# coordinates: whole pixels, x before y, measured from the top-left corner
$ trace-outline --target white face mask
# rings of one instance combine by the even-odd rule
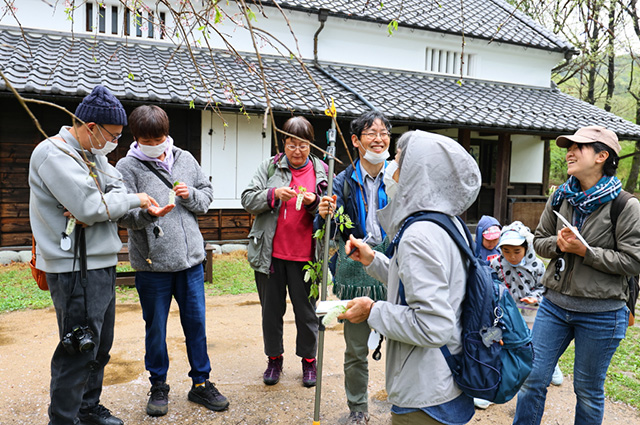
[[[161,156],[166,150],[168,143],[165,138],[165,141],[155,146],[138,143],[138,147],[143,154],[151,158],[157,158]]]
[[[385,191],[389,199],[394,198],[397,192],[398,188],[398,184],[393,178],[394,174],[398,168],[398,163],[395,161],[391,161],[387,166],[385,170],[383,179],[385,186]]]
[[[107,155],[117,148],[117,143],[112,142],[110,141],[106,141],[105,145],[101,148],[97,148],[91,147],[90,151],[95,155],[107,156],[105,155]]]
[[[364,159],[371,163],[372,164],[379,164],[385,161],[390,156],[388,150],[388,149],[380,153],[376,153],[368,150],[365,151]]]

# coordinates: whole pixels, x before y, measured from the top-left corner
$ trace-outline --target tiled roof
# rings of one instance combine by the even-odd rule
[[[434,31],[459,35],[463,33],[467,36],[554,51],[576,50],[572,45],[554,34],[503,0],[386,0],[382,2],[375,0],[282,0],[278,2],[280,7],[317,13],[321,9],[328,9],[330,15],[352,19],[357,19],[388,24],[392,19],[396,19],[400,25]],[[270,1],[263,1],[262,4],[270,4]]]
[[[640,139],[640,127],[600,108],[563,93],[557,88],[541,88],[465,79],[459,86],[457,78],[443,77],[425,73],[395,72],[379,69],[349,67],[342,65],[325,65],[327,70],[359,93],[375,107],[385,112],[390,119],[435,122],[457,127],[474,127],[511,128],[542,133],[561,134],[574,131],[583,126],[598,124],[614,130],[621,138]]]
[[[263,85],[257,74],[257,60],[255,56],[246,55],[243,62],[225,53],[194,49],[193,56],[199,65],[200,78],[188,51],[183,47],[176,52],[174,47],[156,42],[122,42],[112,38],[90,37],[28,30],[25,39],[18,30],[0,26],[0,68],[15,88],[23,94],[36,97],[40,94],[81,97],[89,93],[96,84],[104,84],[121,100],[187,105],[192,101],[197,108],[205,107],[210,101],[217,102],[221,108],[238,110],[239,106],[228,87],[232,85],[247,110],[265,111],[266,107]],[[324,68],[395,121],[407,121],[437,126],[533,132],[546,135],[570,133],[585,125],[598,124],[612,129],[623,139],[640,140],[640,127],[612,114],[553,89],[536,88],[466,79],[461,85],[456,84],[457,79],[416,72],[395,72],[387,70],[325,63]],[[322,114],[325,106],[315,86],[295,62],[283,58],[263,57],[273,110]],[[328,98],[335,97],[339,116],[355,117],[369,109],[361,100],[307,62],[307,69]],[[8,95],[4,81],[0,79],[0,91]],[[221,84],[219,76],[229,79]]]

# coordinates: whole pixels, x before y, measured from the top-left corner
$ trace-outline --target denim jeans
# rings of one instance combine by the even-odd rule
[[[139,296],[145,322],[145,367],[150,373],[151,384],[166,381],[169,362],[166,341],[166,327],[172,298],[175,298],[179,308],[180,319],[185,337],[188,358],[191,369],[188,375],[192,378],[194,383],[201,383],[208,379],[211,368],[207,350],[205,312],[204,281],[203,268],[201,264],[188,269],[175,272],[136,272],[135,283]]]
[[[533,328],[534,361],[531,373],[518,393],[516,412],[513,424],[540,424],[544,411],[547,388],[551,380],[555,365],[572,340],[575,340],[574,389],[577,399],[574,423],[579,425],[602,424],[604,412],[604,384],[610,361],[621,340],[625,337],[629,311],[626,306],[616,311],[589,313],[572,312],[559,307],[544,298],[540,305]]]

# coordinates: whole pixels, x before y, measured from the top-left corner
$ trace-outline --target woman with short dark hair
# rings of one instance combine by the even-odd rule
[[[135,281],[145,322],[145,368],[149,371],[151,386],[146,411],[149,416],[162,416],[168,412],[169,386],[166,382],[169,362],[166,340],[166,329],[171,301],[175,298],[180,311],[180,320],[184,332],[192,384],[188,399],[211,410],[219,411],[228,408],[229,402],[209,380],[211,366],[207,347],[203,263],[205,256],[203,238],[199,228],[197,215],[206,213],[213,199],[213,188],[197,161],[190,153],[175,146],[169,132],[169,119],[164,110],[154,105],[145,105],[137,108],[130,114],[129,123],[134,139],[126,156],[116,164],[122,175],[129,192],[144,188],[165,206],[161,216],[155,217],[145,212],[131,212],[117,222],[128,229],[130,265],[136,270]]]

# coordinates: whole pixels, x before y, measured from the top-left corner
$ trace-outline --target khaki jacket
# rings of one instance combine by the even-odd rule
[[[616,235],[612,233],[610,214],[611,202],[606,203],[587,217],[580,232],[594,252],[587,250],[585,257],[567,253],[563,255],[565,263],[564,270],[560,272],[558,281],[555,277],[556,271],[556,263],[561,253],[557,248],[557,233],[564,226],[554,213],[550,198],[546,205],[535,233],[534,246],[536,253],[543,257],[551,259],[542,281],[545,287],[566,295],[586,298],[627,300],[629,295],[627,282],[625,276],[640,274],[640,204],[637,199],[631,198],[619,215],[616,226]],[[574,207],[564,200],[558,212],[571,222]],[[617,249],[613,248],[617,240]]]
[[[277,202],[274,209],[269,203],[269,189],[290,185],[292,177],[286,158],[283,154],[281,158],[276,158],[275,169],[269,170],[270,164],[274,163],[274,157],[264,160],[260,165],[248,187],[243,192],[241,196],[242,207],[248,212],[256,216],[251,230],[249,234],[248,259],[251,267],[257,272],[269,274],[273,249],[272,245],[277,225],[281,202]],[[309,155],[309,159],[313,162],[316,178],[316,195],[320,198],[326,188],[327,180],[326,164],[313,155]],[[318,201],[313,204],[305,207],[311,215],[315,215],[317,211]],[[310,232],[309,237],[313,237]]]

